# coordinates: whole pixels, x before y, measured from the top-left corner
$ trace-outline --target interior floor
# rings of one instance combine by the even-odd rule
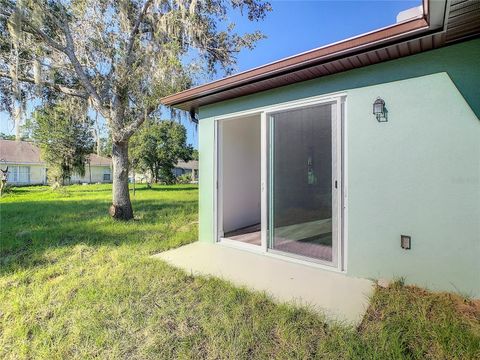
[[[243,228],[228,232],[225,234],[225,238],[232,240],[240,241],[241,242],[261,246],[261,225],[260,223],[249,226]]]
[[[295,254],[301,256],[329,261],[332,261],[332,244],[331,219],[326,219],[285,226],[275,229],[275,244],[273,248],[278,251]],[[246,243],[261,246],[261,224],[254,225],[245,227],[225,233],[225,238]]]

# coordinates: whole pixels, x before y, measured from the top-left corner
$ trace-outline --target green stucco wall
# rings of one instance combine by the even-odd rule
[[[214,125],[214,118],[200,120],[198,128],[199,130],[199,240],[206,242],[214,242],[214,193],[216,185],[214,183],[215,180],[214,171],[215,156],[214,151],[215,132]]]
[[[374,86],[349,91],[348,100],[348,233],[348,272],[357,276],[379,278],[404,276],[407,280],[436,289],[457,290],[480,295],[480,122],[445,72],[433,75]],[[388,103],[389,121],[381,124],[372,120],[370,104],[378,94]],[[400,248],[400,234],[412,235],[412,249],[407,251]]]
[[[346,264],[348,275],[372,278],[391,278],[403,276],[409,282],[434,289],[458,291],[480,297],[480,120],[480,40],[476,39],[449,47],[297,84],[200,108],[199,145],[200,159],[200,240],[212,242],[214,225],[213,207],[214,183],[214,117],[239,111],[340,91],[347,92],[346,138],[348,183],[347,187],[348,231]],[[378,123],[371,113],[372,102],[379,95],[386,101],[390,120],[386,123]],[[412,235],[412,249],[407,251],[400,249],[400,234]]]

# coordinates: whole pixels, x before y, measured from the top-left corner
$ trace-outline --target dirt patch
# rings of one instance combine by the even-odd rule
[[[453,295],[451,296],[455,296],[455,306],[458,312],[464,316],[474,321],[480,321],[480,299],[471,300],[467,299],[463,299],[462,297]]]

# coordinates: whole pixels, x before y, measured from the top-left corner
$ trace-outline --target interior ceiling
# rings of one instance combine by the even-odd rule
[[[164,98],[162,102],[166,105],[189,111],[197,111],[199,106],[210,104],[294,83],[324,76],[403,57],[441,47],[468,38],[477,37],[480,33],[480,0],[452,0],[447,2],[443,25],[439,29],[431,30],[425,19],[417,19],[324,48],[309,52],[207,84]],[[354,45],[351,51],[346,47],[357,41],[360,46],[362,41],[366,41],[377,38],[379,44],[366,47],[361,47],[356,50]],[[403,31],[400,35],[394,32]],[[265,70],[272,70],[270,74]],[[380,35],[384,36],[383,41]]]

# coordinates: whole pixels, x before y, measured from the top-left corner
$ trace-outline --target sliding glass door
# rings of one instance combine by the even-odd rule
[[[278,112],[268,114],[269,136],[269,214],[268,243],[269,251],[276,252],[295,257],[308,259],[334,266],[338,265],[339,233],[338,229],[340,184],[339,173],[339,148],[337,139],[340,128],[336,121],[337,102],[324,104]]]

